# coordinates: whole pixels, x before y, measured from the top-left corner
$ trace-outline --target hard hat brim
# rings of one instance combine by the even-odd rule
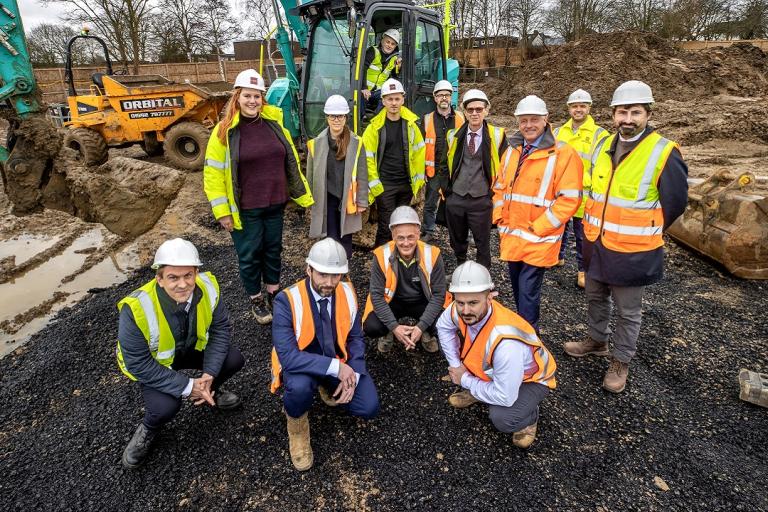
[[[320,264],[314,263],[309,257],[305,261],[310,267],[319,272],[327,274],[345,274],[349,272],[349,268],[348,263],[344,265],[340,268],[332,267]]]
[[[490,285],[463,286],[459,286],[449,285],[449,293],[476,293],[485,291],[489,291],[493,290],[493,283],[489,286]]]

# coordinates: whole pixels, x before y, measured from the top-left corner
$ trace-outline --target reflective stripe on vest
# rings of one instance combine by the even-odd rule
[[[651,250],[663,246],[663,214],[656,185],[670,153],[677,145],[654,132],[646,136],[614,169],[611,155],[608,151],[615,135],[602,140],[597,146],[591,161],[592,187],[589,193],[584,218],[585,237],[594,242],[600,236],[605,247],[620,252],[637,252]]]
[[[307,280],[305,279],[284,290],[291,309],[294,332],[299,350],[305,350],[312,342],[316,336],[313,313],[312,312],[314,298],[307,289]],[[333,298],[334,303],[336,335],[336,343],[341,351],[341,357],[336,353],[336,358],[345,363],[348,358],[346,346],[348,336],[357,315],[358,309],[356,296],[352,283],[345,281],[340,281],[335,290]],[[274,394],[281,385],[281,376],[282,368],[276,351],[273,347],[271,355],[271,377],[270,390]]]
[[[462,362],[470,373],[487,382],[493,380],[493,357],[495,350],[501,341],[512,339],[522,342],[530,349],[534,363],[534,367],[524,370],[523,382],[535,382],[545,385],[551,389],[556,388],[556,381],[554,377],[556,366],[554,359],[535,333],[534,329],[520,316],[493,300],[492,305],[492,312],[486,323],[477,334],[474,340],[469,339],[467,326],[459,316],[455,304],[451,305],[451,318],[462,338],[460,357]]]
[[[395,66],[397,59],[397,55],[392,55],[383,68],[382,55],[378,47],[373,47],[374,52],[374,58],[366,72],[366,80],[367,88],[370,90],[381,87],[385,81],[389,78]]]
[[[426,146],[425,163],[426,176],[431,178],[435,175],[437,158],[436,151],[436,137],[435,120],[436,112],[430,112],[424,116],[424,127],[425,133],[424,142]],[[461,113],[454,111],[454,124],[453,131],[458,129],[464,124],[464,118]],[[447,136],[450,130],[446,131],[446,151],[450,144]]]

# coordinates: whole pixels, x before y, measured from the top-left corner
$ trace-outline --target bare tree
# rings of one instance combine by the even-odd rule
[[[67,43],[76,33],[71,27],[63,25],[56,25],[43,23],[32,28],[26,35],[27,42],[30,55],[30,59],[34,66],[45,67],[52,67],[64,63],[66,54]]]
[[[244,11],[244,15],[249,24],[246,33],[250,38],[261,40],[265,39],[276,23],[275,15],[272,2],[268,0],[247,0]]]
[[[567,41],[580,40],[584,35],[617,28],[616,12],[613,8],[618,0],[556,0],[546,12],[545,25]],[[631,3],[634,0],[622,0]]]
[[[739,8],[737,27],[739,37],[743,39],[753,39],[768,38],[768,0],[745,0]]]
[[[664,15],[661,32],[664,36],[683,40],[712,39],[721,31],[712,28],[730,20],[732,15],[731,11],[732,5],[728,0],[674,0],[671,6]]]
[[[531,31],[538,26],[543,19],[544,15],[544,0],[509,0],[507,5],[508,7],[509,17],[512,22],[516,32],[519,34],[519,45],[522,61],[527,60],[529,44],[528,37]]]
[[[188,62],[192,62],[196,53],[203,53],[208,49],[204,47],[204,39],[201,34],[205,29],[204,14],[205,0],[159,0],[158,9],[162,14],[162,25],[166,25],[172,32],[171,36],[181,45],[181,49],[185,55]]]
[[[616,23],[615,28],[629,30],[653,31],[658,30],[661,25],[663,16],[665,9],[665,4],[664,0],[618,0],[615,5],[615,19]]]

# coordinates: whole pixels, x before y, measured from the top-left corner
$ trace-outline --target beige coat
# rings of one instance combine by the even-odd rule
[[[307,179],[315,202],[312,206],[310,212],[310,223],[309,238],[319,238],[327,236],[326,202],[327,160],[329,148],[328,139],[328,127],[314,139],[314,154],[307,152]],[[341,220],[341,226],[342,236],[362,230],[362,217],[360,213],[352,214],[346,213],[346,206],[352,176],[353,166],[357,165],[357,208],[368,208],[368,175],[365,149],[363,148],[357,153],[358,145],[362,145],[361,139],[352,133],[346,155],[342,203]]]

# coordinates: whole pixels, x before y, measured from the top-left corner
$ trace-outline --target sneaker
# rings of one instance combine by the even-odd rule
[[[272,315],[271,308],[263,294],[260,294],[251,298],[251,312],[254,318],[259,324],[264,325],[271,323],[272,319]]]
[[[569,355],[573,357],[583,357],[588,355],[605,356],[610,355],[607,342],[598,342],[588,337],[585,340],[572,342],[566,342],[564,345],[564,351]]]
[[[429,353],[433,353],[437,352],[439,348],[437,339],[428,332],[423,332],[421,338],[421,343],[424,350]]]
[[[380,353],[388,353],[392,351],[394,344],[392,331],[385,336],[379,338],[377,344],[377,348]]]
[[[150,430],[142,423],[138,427],[129,443],[123,452],[122,461],[123,466],[129,469],[134,469],[142,465],[145,461],[150,451],[152,443],[158,432]]]
[[[325,404],[330,407],[335,407],[338,405],[336,401],[328,390],[323,386],[318,387],[320,398]]]
[[[233,409],[241,405],[241,400],[237,394],[222,389],[218,389],[214,395],[214,400],[218,408],[222,410],[226,410]]]
[[[536,436],[537,430],[537,422],[521,430],[513,433],[513,444],[519,448],[526,449],[530,447],[534,441]]]
[[[608,391],[614,393],[621,393],[625,388],[628,375],[628,364],[612,358],[608,369],[603,380],[603,388]]]
[[[466,408],[480,401],[473,396],[472,396],[470,392],[466,390],[456,392],[449,396],[449,404],[455,408]]]
[[[585,288],[585,272],[583,271],[579,271],[577,275],[577,286],[583,289]]]

